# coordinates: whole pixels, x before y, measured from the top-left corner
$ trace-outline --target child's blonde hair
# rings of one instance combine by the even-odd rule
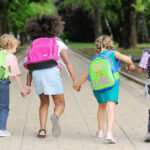
[[[114,44],[114,43],[111,37],[107,35],[103,35],[99,37],[98,37],[95,42],[96,48],[96,50],[98,53],[101,52],[102,48],[107,49],[105,50],[115,49]]]
[[[20,43],[20,41],[13,36],[12,35],[4,34],[1,36],[0,37],[0,48],[9,50],[10,49],[14,48],[15,46],[18,47]]]

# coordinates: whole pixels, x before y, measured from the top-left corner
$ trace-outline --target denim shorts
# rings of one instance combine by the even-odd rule
[[[64,94],[64,92],[62,84],[62,80],[60,76],[60,71],[55,67],[51,68],[38,70],[33,71],[32,76],[33,76],[33,80],[37,95],[42,95],[40,94],[49,95],[59,95]]]

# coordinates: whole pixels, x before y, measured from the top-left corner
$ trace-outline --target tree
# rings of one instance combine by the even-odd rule
[[[89,13],[92,17],[94,21],[95,26],[94,30],[95,28],[95,38],[102,34],[102,15],[101,4],[101,0],[82,0],[84,1],[78,0],[60,0],[58,1],[59,5],[59,8],[73,8],[78,6],[82,6],[86,9],[84,10],[87,10],[91,13]]]
[[[122,0],[123,16],[124,23],[123,24],[123,45],[125,49],[132,48],[133,48],[133,49],[137,47],[137,40],[136,25],[136,0]]]
[[[38,2],[35,2],[32,0],[33,1],[29,3],[29,0],[13,0],[10,4],[9,8],[8,9],[8,14],[9,28],[11,32],[12,32],[16,37],[19,33],[21,42],[23,45],[26,41],[27,40],[26,35],[24,30],[26,23],[26,21],[28,18],[37,16],[38,12],[40,14],[48,14],[56,12],[56,9],[54,5],[52,0],[48,0],[45,2],[42,0]]]
[[[4,33],[8,33],[9,31],[8,26],[7,15],[7,13],[8,15],[7,10],[9,6],[9,2],[13,1],[11,0],[7,1],[9,0],[1,0],[0,3],[0,35],[2,35]]]
[[[137,3],[136,7],[137,11],[137,30],[138,38],[138,42],[142,43],[143,42],[147,42],[148,38],[148,33],[149,35],[148,31],[148,27],[147,27],[149,23],[148,24],[149,20],[148,22],[149,19],[146,21],[147,20],[145,19],[150,17],[149,15],[150,13],[149,14],[150,4],[150,0],[138,0]]]

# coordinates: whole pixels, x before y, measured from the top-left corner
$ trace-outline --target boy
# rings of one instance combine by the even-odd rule
[[[140,61],[139,66],[136,71],[141,74],[144,70],[147,70],[148,74],[148,80],[150,77],[150,59],[149,61],[150,55],[150,48],[147,48],[143,50],[143,54]],[[149,112],[148,125],[148,132],[145,137],[144,140],[144,142],[150,142],[150,110],[149,108]]]

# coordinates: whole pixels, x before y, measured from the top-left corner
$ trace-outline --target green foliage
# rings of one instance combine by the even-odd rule
[[[4,5],[8,4],[8,0],[0,0],[0,7],[2,7]]]
[[[138,12],[144,12],[147,8],[149,4],[150,6],[150,0],[137,0],[136,3],[136,8]]]
[[[29,4],[29,8],[30,16],[36,16],[39,12],[42,16],[42,14],[51,14],[56,12],[56,7],[54,5],[54,0],[47,0],[47,2],[38,3],[34,2],[33,2]]]
[[[29,0],[13,0],[10,4],[10,6],[8,10],[8,18],[10,31],[13,31],[14,26],[16,28],[17,28],[18,33],[24,32],[24,28],[26,23],[26,21],[28,18],[36,16],[38,13],[41,14],[48,14],[55,13],[56,11],[56,9],[53,3],[55,1],[53,0],[47,0],[47,2],[42,1],[38,2],[33,2],[29,3]]]
[[[98,7],[96,6],[100,7],[101,5],[101,0],[64,0],[59,7],[62,8],[73,8],[79,6],[84,6],[85,10],[88,10],[92,16],[93,12],[94,14],[94,8],[95,6]]]
[[[14,0],[10,5],[10,6],[8,10],[8,18],[10,30],[13,30],[14,25],[18,30],[18,33],[22,32],[24,28],[25,22],[29,14],[28,14],[29,12],[27,11],[29,7],[28,2],[28,0],[24,0],[18,1],[20,0]]]

